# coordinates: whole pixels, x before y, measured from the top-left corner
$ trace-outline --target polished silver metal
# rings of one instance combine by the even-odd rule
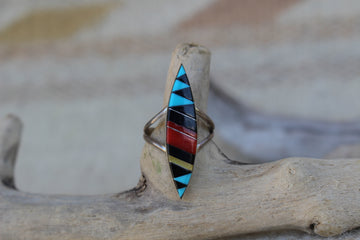
[[[146,123],[144,127],[144,132],[143,137],[145,141],[154,146],[160,150],[166,153],[166,145],[162,143],[151,137],[152,132],[155,128],[151,128],[152,125],[166,115],[168,108],[169,107],[165,107]],[[209,116],[208,116],[197,108],[195,106],[196,113],[199,118],[199,120],[203,120],[203,121],[207,127],[209,132],[209,135],[208,135],[197,144],[197,150],[199,150],[209,141],[213,138],[215,126],[213,122],[210,118]]]

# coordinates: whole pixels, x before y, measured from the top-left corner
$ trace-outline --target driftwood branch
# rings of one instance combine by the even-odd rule
[[[208,143],[198,154],[192,179],[183,200],[179,200],[171,179],[166,154],[145,143],[141,160],[142,177],[137,187],[124,193],[94,196],[73,196],[32,194],[18,191],[14,188],[13,173],[17,149],[19,145],[21,132],[21,123],[16,117],[10,116],[0,121],[0,176],[2,183],[0,187],[0,239],[148,239],[212,239],[241,234],[286,229],[299,230],[324,236],[334,236],[360,226],[360,159],[343,159],[331,160],[296,158],[285,159],[270,163],[255,165],[244,165],[237,161],[229,160],[213,142]],[[181,61],[187,70],[191,83],[196,104],[201,110],[206,111],[209,82],[209,72],[210,54],[208,50],[197,45],[185,44],[177,47],[173,54],[168,76],[164,102],[167,102],[169,89]],[[153,133],[159,140],[164,138],[164,123],[160,123]],[[200,134],[205,134],[205,130],[200,125]]]

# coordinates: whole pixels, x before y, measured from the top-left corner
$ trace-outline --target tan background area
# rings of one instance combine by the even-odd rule
[[[13,113],[21,117],[25,126],[16,169],[16,183],[21,190],[46,193],[93,194],[123,191],[135,185],[140,175],[139,160],[143,143],[142,128],[146,121],[160,109],[171,52],[179,42],[197,42],[212,50],[211,76],[212,82],[212,93],[209,104],[209,113],[216,123],[216,141],[231,158],[248,157],[249,161],[269,161],[291,156],[325,157],[334,154],[350,154],[346,146],[359,144],[360,96],[360,2],[355,0],[268,0],[264,1],[234,0],[167,1],[163,0],[141,1],[116,1],[90,0],[78,2],[49,0],[20,1],[2,0],[0,4],[0,116]]]

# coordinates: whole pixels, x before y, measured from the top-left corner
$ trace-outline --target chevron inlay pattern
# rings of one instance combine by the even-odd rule
[[[174,83],[172,89],[168,105],[166,138],[168,158],[174,182],[180,198],[183,196],[192,174],[195,157],[197,146],[197,127],[195,107],[189,82],[183,65],[181,65]]]

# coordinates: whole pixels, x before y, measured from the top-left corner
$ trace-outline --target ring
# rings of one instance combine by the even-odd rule
[[[185,191],[189,183],[192,173],[195,160],[196,152],[200,150],[207,142],[211,140],[214,135],[214,130],[215,126],[212,120],[195,106],[189,81],[183,65],[181,65],[179,69],[175,80],[173,84],[169,99],[168,106],[165,107],[145,124],[144,129],[144,140],[167,154],[170,168],[174,182],[180,198],[182,198]],[[166,144],[160,142],[151,136],[154,129],[151,126],[165,116],[166,114]],[[209,133],[204,139],[198,141],[197,119],[202,120]]]

